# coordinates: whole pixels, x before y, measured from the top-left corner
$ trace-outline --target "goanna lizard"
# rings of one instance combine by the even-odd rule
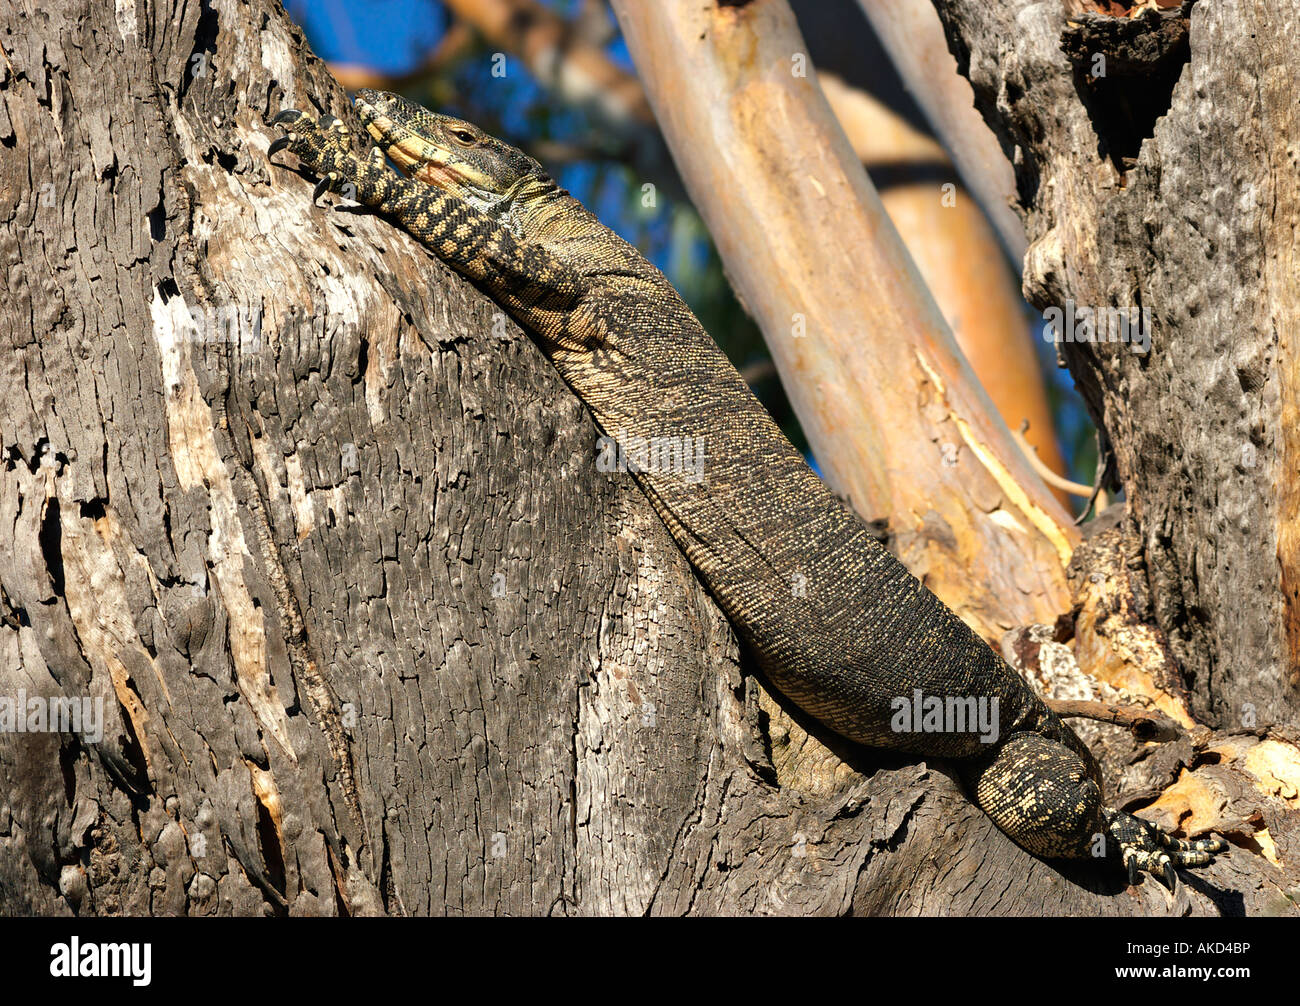
[[[697,480],[650,465],[634,475],[697,573],[779,692],[835,732],[862,744],[954,760],[967,791],[999,828],[1026,850],[1043,858],[1119,857],[1133,883],[1147,870],[1176,885],[1175,866],[1201,866],[1226,846],[1219,840],[1179,841],[1151,823],[1104,805],[1099,768],[1087,748],[996,653],[895,559],[811,471],[662,273],[552,180],[535,160],[469,123],[426,110],[396,95],[361,89],[354,102],[376,145],[364,160],[353,156],[348,131],[339,120],[285,109],[272,120],[289,131],[270,145],[270,155],[286,148],[320,178],[312,201],[328,190],[345,193],[391,219],[489,295],[527,329],[605,434],[617,438],[700,437],[706,448],[706,476]],[[899,731],[896,713],[919,690],[925,697],[996,700],[1000,729],[991,743],[973,730]]]

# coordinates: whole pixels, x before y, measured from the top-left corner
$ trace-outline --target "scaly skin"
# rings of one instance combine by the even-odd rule
[[[1080,858],[1117,850],[1133,882],[1141,871],[1158,872],[1173,887],[1176,866],[1200,866],[1225,845],[1218,840],[1178,841],[1144,820],[1103,806],[1100,773],[1087,748],[1006,663],[883,548],[810,470],[662,274],[551,180],[534,160],[467,123],[425,110],[397,96],[362,90],[355,102],[377,146],[365,161],[352,156],[343,124],[287,110],[274,118],[290,130],[269,151],[288,149],[322,178],[314,198],[326,190],[344,193],[390,218],[492,297],[529,331],[605,433],[627,444],[638,438],[700,438],[707,459],[702,480],[654,464],[633,473],[672,534],[775,686],[805,711],[853,742],[954,760],[977,804],[1018,844],[1040,857]],[[971,730],[901,731],[895,713],[919,689],[924,697],[997,701],[999,728],[990,743]],[[403,173],[387,168],[385,153]]]

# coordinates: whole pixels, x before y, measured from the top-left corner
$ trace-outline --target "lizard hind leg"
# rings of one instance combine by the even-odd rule
[[[1032,854],[1046,858],[1080,858],[1088,856],[1103,828],[1102,792],[1084,759],[1066,744],[1030,731],[1011,734],[993,753],[964,768],[963,773],[977,803],[1002,831]]]
[[[963,770],[976,802],[1002,831],[1031,853],[1046,858],[1105,857],[1109,851],[1117,851],[1127,871],[1130,883],[1136,883],[1142,871],[1160,876],[1172,890],[1176,885],[1176,868],[1200,866],[1210,862],[1212,854],[1227,847],[1220,839],[1185,841],[1174,838],[1153,823],[1103,806],[1101,789],[1082,756],[1066,744],[1037,733],[1013,733],[994,753]]]

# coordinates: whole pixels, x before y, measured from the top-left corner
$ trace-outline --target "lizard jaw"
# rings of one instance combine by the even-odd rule
[[[475,179],[457,166],[449,150],[426,140],[389,117],[359,94],[354,101],[364,125],[376,144],[393,163],[401,174],[457,195],[489,212],[493,204],[502,198],[475,184]]]
[[[385,114],[360,93],[353,99],[363,123],[379,149],[392,161],[401,174],[458,196],[474,207],[499,219],[508,215],[514,197],[509,193],[499,193],[483,188],[473,174],[468,173],[455,163],[451,151],[428,141]],[[508,226],[512,226],[512,220],[502,220]]]

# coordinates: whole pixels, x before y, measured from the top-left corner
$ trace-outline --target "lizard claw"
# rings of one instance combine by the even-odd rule
[[[1225,850],[1227,844],[1217,838],[1187,841],[1174,838],[1153,823],[1123,812],[1112,812],[1107,827],[1108,834],[1118,843],[1130,884],[1136,884],[1142,871],[1160,876],[1172,891],[1176,890],[1177,882],[1176,867],[1200,866],[1209,863],[1213,854]]]
[[[347,142],[348,130],[340,120],[330,115],[322,115],[319,120],[296,109],[284,109],[271,119],[271,124],[287,127],[289,133],[269,143],[268,157],[286,149],[298,157],[300,163],[321,177],[313,193],[313,204],[327,191],[341,191],[346,177],[352,177],[348,166],[352,160]]]
[[[331,172],[321,177],[315,187],[312,194],[312,203],[316,204],[320,196],[335,186],[339,179],[337,172]]]
[[[287,134],[272,141],[268,146],[268,158],[285,149],[295,155],[301,167],[315,174],[319,180],[312,193],[312,202],[315,206],[326,192],[341,193],[348,199],[376,207],[392,189],[391,170],[387,168],[384,155],[378,147],[371,147],[368,157],[359,158],[352,153],[351,132],[343,122],[332,115],[324,114],[317,118],[294,109],[285,109],[271,118],[270,122],[286,130]]]

